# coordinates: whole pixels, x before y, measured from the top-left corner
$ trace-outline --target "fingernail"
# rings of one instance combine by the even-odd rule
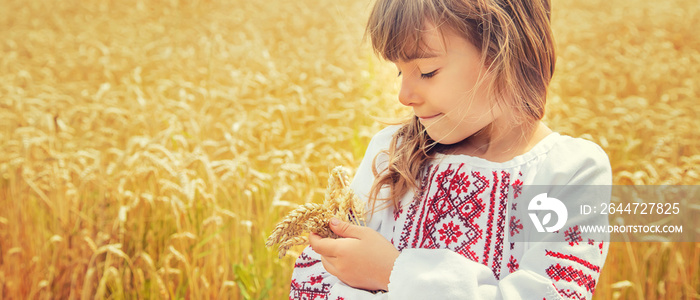
[[[340,224],[340,220],[336,218],[331,218],[331,222],[330,220],[331,225],[332,225],[336,226]]]

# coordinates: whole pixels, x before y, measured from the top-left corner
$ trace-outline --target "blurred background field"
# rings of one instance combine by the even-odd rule
[[[321,202],[329,170],[338,164],[356,168],[372,135],[384,126],[377,120],[406,116],[395,97],[398,85],[392,65],[376,59],[362,37],[369,5],[367,1],[283,0],[255,1],[167,1],[149,0],[99,1],[0,0],[0,283],[0,299],[284,299],[287,294],[294,256],[278,259],[275,249],[266,249],[263,242],[279,218],[301,202]],[[546,123],[556,131],[598,142],[610,156],[616,184],[659,184],[694,185],[700,182],[700,35],[700,8],[695,0],[644,1],[554,0],[553,24],[558,46],[558,62],[547,107]],[[700,243],[613,243],[596,290],[596,299],[697,299],[700,295]]]

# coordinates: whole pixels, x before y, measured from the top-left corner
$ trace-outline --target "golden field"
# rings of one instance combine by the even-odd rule
[[[263,242],[278,220],[298,204],[322,201],[329,170],[338,165],[356,168],[372,135],[383,127],[380,121],[407,115],[396,99],[398,83],[393,65],[376,59],[362,37],[369,1],[245,1],[241,0],[213,1],[144,0],[102,1],[0,0],[0,145],[0,299],[285,299],[294,258],[277,259],[276,249],[266,249]],[[593,140],[606,150],[612,162],[615,184],[657,184],[694,185],[700,183],[700,37],[697,33],[700,9],[695,0],[644,1],[554,0],[552,16],[559,58],[548,101],[546,123],[556,131]],[[594,296],[598,299],[696,299],[700,297],[700,243],[613,243]]]

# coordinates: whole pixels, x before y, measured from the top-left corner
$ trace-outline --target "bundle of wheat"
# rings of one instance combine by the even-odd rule
[[[288,214],[276,227],[266,241],[268,248],[279,243],[278,252],[280,258],[286,255],[287,250],[291,247],[308,243],[308,239],[303,233],[313,232],[323,237],[339,238],[329,227],[329,222],[332,217],[364,227],[364,204],[360,202],[350,187],[348,173],[343,167],[339,166],[333,169],[328,180],[328,185],[323,204],[309,203],[300,206]]]

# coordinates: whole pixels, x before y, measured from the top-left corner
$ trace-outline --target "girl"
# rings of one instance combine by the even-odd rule
[[[450,299],[591,298],[607,252],[607,245],[600,239],[584,239],[578,226],[565,225],[559,231],[549,227],[546,235],[537,235],[528,218],[520,217],[530,209],[539,209],[542,201],[525,195],[526,186],[545,186],[569,207],[577,207],[592,200],[576,192],[574,186],[611,185],[611,168],[606,154],[594,143],[554,133],[542,123],[547,87],[554,69],[555,55],[549,15],[549,0],[377,0],[369,19],[367,31],[376,52],[397,66],[401,82],[399,101],[413,109],[415,115],[402,125],[385,128],[372,139],[351,186],[357,195],[367,201],[370,214],[367,228],[333,220],[330,228],[343,238],[333,239],[310,235],[310,244],[298,258],[292,278],[290,299]],[[575,216],[577,222],[588,222],[587,216]],[[541,216],[531,211],[532,221]]]

